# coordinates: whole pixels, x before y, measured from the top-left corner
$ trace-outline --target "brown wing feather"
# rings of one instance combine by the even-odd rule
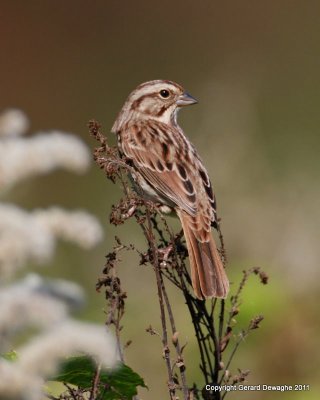
[[[157,135],[150,135],[149,127],[133,125],[124,132],[121,133],[122,137],[122,150],[127,157],[131,159],[141,175],[148,181],[150,185],[158,191],[164,198],[168,198],[173,204],[190,214],[195,215],[198,209],[198,204],[196,171],[196,167],[188,164],[179,157],[179,152],[185,143],[175,143],[175,146],[171,146],[168,149],[165,144],[167,137],[162,136],[169,133],[160,130],[156,127],[161,134]],[[168,131],[168,126],[165,130]]]

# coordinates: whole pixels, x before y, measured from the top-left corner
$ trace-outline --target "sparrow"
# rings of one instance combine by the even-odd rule
[[[218,224],[216,210],[216,201],[207,171],[196,149],[186,136],[177,121],[178,111],[183,107],[197,103],[196,99],[186,92],[179,84],[166,80],[155,80],[141,84],[129,95],[112,127],[112,132],[117,135],[119,152],[129,163],[133,170],[132,179],[146,198],[158,204],[169,207],[175,211],[181,222],[189,255],[192,285],[196,297],[200,299],[211,298],[226,298],[229,288],[229,282],[215,242],[211,230],[212,226],[217,228]]]

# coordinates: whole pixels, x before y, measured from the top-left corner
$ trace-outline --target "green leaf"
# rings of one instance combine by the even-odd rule
[[[91,358],[84,356],[79,357],[72,357],[67,359],[61,364],[60,368],[60,373],[51,380],[73,384],[82,388],[86,388],[91,386],[93,379],[95,373],[96,367],[94,363]]]
[[[132,397],[137,394],[137,386],[147,387],[142,378],[129,367],[124,364],[121,364],[114,369],[101,369],[99,384],[100,394],[97,398],[104,400],[114,400],[118,399],[125,400],[131,400]],[[93,360],[87,356],[69,358],[65,361],[63,363],[60,369],[60,373],[51,380],[63,382],[75,385],[83,389],[87,389],[91,388],[97,367]]]
[[[18,355],[16,351],[12,350],[13,351],[10,351],[1,355],[1,357],[8,361],[14,362],[18,359]]]
[[[133,396],[137,394],[137,386],[147,388],[142,378],[129,367],[123,364],[120,367],[112,371],[107,375],[104,370],[101,375],[101,381],[108,384],[113,388],[115,392],[115,396],[109,396],[106,392],[106,396],[102,399],[110,400],[123,398],[131,400]]]

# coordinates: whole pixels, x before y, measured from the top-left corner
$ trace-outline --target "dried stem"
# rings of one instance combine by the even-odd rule
[[[176,329],[174,318],[170,302],[167,293],[163,280],[161,275],[162,290],[164,297],[169,318],[171,327],[172,335],[172,341],[175,347],[178,359],[177,358],[176,365],[178,366],[181,378],[182,385],[182,389],[185,399],[189,399],[189,392],[187,384],[185,370],[185,366],[181,348],[178,337],[178,333]]]
[[[93,381],[92,387],[90,395],[89,400],[94,400],[98,397],[97,396],[99,389],[100,376],[101,368],[101,364],[99,364],[96,369],[95,375]]]
[[[166,321],[163,292],[162,288],[163,284],[158,257],[158,252],[155,246],[155,238],[153,234],[151,218],[150,214],[150,210],[146,206],[146,214],[148,226],[148,239],[150,247],[152,251],[153,259],[153,265],[156,277],[156,278],[161,319],[162,329],[162,333],[163,355],[166,362],[167,369],[168,375],[168,385],[170,397],[172,400],[176,400],[176,386],[174,382],[171,363],[170,356],[170,350],[168,344],[168,339]]]

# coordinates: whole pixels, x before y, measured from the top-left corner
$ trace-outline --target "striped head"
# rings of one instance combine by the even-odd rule
[[[112,132],[118,132],[126,125],[134,122],[148,119],[152,119],[175,126],[177,123],[177,111],[184,106],[194,104],[197,102],[192,96],[185,92],[181,86],[171,81],[165,80],[155,80],[141,84],[129,95],[112,128]]]

